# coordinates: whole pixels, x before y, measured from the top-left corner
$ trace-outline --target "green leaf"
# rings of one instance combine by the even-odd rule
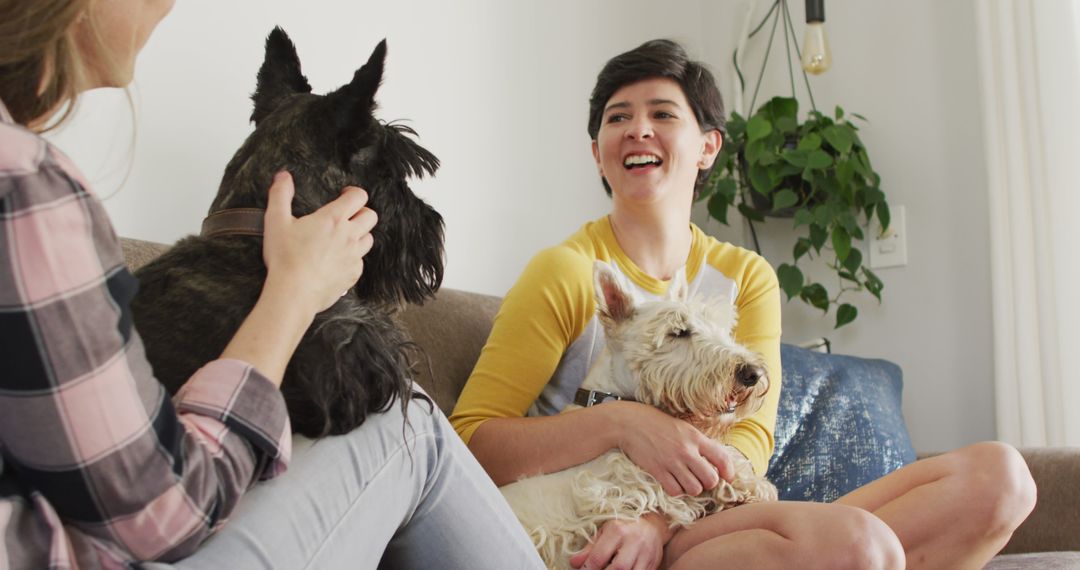
[[[852,113],[852,116],[864,121],[865,122],[870,122],[867,118],[860,114],[856,113]]]
[[[826,141],[837,151],[843,154],[851,150],[853,143],[853,137],[850,128],[844,125],[834,125],[825,129],[822,134]]]
[[[799,297],[813,306],[827,312],[830,303],[827,290],[820,284],[815,283],[803,287]]]
[[[852,282],[859,284],[860,282],[856,276],[856,275],[852,273],[845,270],[839,270],[838,273],[839,277]]]
[[[774,126],[776,131],[782,134],[790,134],[795,132],[798,127],[798,121],[793,117],[783,116],[776,119]]]
[[[853,273],[857,271],[861,265],[862,261],[862,255],[860,250],[856,248],[852,248],[847,257],[843,262],[843,267]]]
[[[839,157],[836,159],[835,166],[836,178],[840,184],[845,185],[850,184],[854,176],[855,171],[854,166],[851,161],[845,158]]]
[[[737,113],[733,113],[726,123],[726,129],[729,139],[736,140],[743,138],[745,133],[746,123],[745,119]]]
[[[796,99],[789,97],[784,97],[778,96],[770,100],[766,105],[773,119],[777,119],[781,117],[785,117],[796,118],[798,114],[798,103]]]
[[[800,173],[803,171],[803,167],[796,166],[785,161],[778,168],[778,173],[781,177],[785,177]]]
[[[832,244],[837,257],[838,261],[842,262],[846,260],[851,250],[851,238],[847,231],[841,226],[838,225],[833,228],[832,235]]]
[[[725,225],[729,225],[727,218],[728,207],[732,204],[731,200],[721,192],[716,192],[709,200],[707,205],[709,214],[711,217],[719,221]]]
[[[773,197],[773,209],[774,211],[789,207],[797,203],[798,201],[798,196],[792,190],[784,189],[775,194]]]
[[[808,225],[813,222],[813,218],[811,214],[808,210],[800,209],[795,212],[794,217],[794,227],[798,227],[804,225]]]
[[[833,217],[832,209],[826,204],[822,204],[813,208],[812,212],[814,217],[815,223],[823,228],[827,228],[831,224]]]
[[[765,218],[761,213],[744,203],[739,203],[738,208],[739,212],[746,218],[758,222],[764,222]]]
[[[862,271],[866,279],[863,283],[871,294],[872,294],[877,298],[880,303],[881,300],[881,291],[883,290],[884,286],[881,280],[867,267],[863,266]]]
[[[769,169],[760,165],[752,165],[749,174],[752,188],[756,191],[763,195],[767,195],[775,185],[769,172]]]
[[[777,277],[781,288],[787,296],[788,300],[800,294],[803,287],[804,276],[797,266],[786,264],[781,264],[777,269]]]
[[[770,166],[780,162],[780,158],[777,154],[764,150],[756,156],[755,163],[764,166]]]
[[[750,119],[747,126],[748,141],[752,142],[767,137],[772,131],[772,126],[768,119],[762,116],[758,115]]]
[[[716,192],[728,198],[728,204],[733,203],[734,199],[737,194],[737,185],[734,178],[725,176],[725,177],[719,179],[714,185]]]
[[[836,317],[836,324],[834,328],[839,328],[853,321],[857,317],[858,311],[853,305],[845,303],[838,307]]]
[[[864,206],[874,205],[880,202],[884,201],[885,197],[884,193],[880,189],[873,187],[865,187],[862,192]]]
[[[781,156],[784,160],[793,165],[802,168],[807,167],[808,153],[804,151],[786,149],[781,152]]]
[[[801,257],[807,253],[812,246],[810,242],[807,238],[799,238],[796,243],[793,249],[793,254],[794,260],[798,261]],[[852,280],[858,281],[852,275]]]
[[[842,119],[844,115],[844,112],[842,108],[838,105],[837,105],[835,109],[835,116],[838,121]]]
[[[831,156],[823,150],[818,149],[810,152],[807,157],[806,167],[812,169],[823,169],[827,168],[833,164],[833,160]]]
[[[820,253],[821,249],[825,243],[828,237],[828,233],[825,227],[815,223],[810,225],[810,239],[811,243],[817,252]]]
[[[876,204],[876,213],[881,225],[883,232],[887,230],[891,221],[891,214],[887,202],[881,201]]]
[[[809,151],[820,149],[822,142],[822,137],[814,133],[811,133],[800,140],[797,147],[797,150],[810,152]]]
[[[750,165],[756,164],[760,161],[762,156],[766,155],[773,154],[772,150],[767,148],[764,140],[759,140],[748,143],[745,148],[745,156],[746,162]]]
[[[853,238],[858,239],[862,239],[862,233],[859,227],[856,219],[853,213],[849,210],[843,210],[837,218],[838,221]]]

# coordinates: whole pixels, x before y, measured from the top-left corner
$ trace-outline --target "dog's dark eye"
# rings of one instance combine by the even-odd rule
[[[669,334],[670,337],[675,338],[687,338],[692,335],[690,329],[673,329]]]

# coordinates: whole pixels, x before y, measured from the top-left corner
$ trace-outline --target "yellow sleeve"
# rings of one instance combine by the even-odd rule
[[[582,332],[595,310],[595,302],[592,296],[592,258],[566,247],[561,246],[542,251],[532,259],[516,283],[506,295],[494,321],[492,331],[450,417],[450,423],[467,444],[476,430],[484,421],[493,418],[523,416],[549,381],[566,349]]]
[[[746,267],[736,302],[738,315],[735,337],[737,342],[762,355],[768,370],[770,385],[763,404],[759,411],[735,425],[723,440],[744,454],[751,462],[757,474],[764,475],[774,448],[774,433],[781,385],[780,339],[781,333],[781,311],[778,281],[772,267],[760,256],[752,255]]]

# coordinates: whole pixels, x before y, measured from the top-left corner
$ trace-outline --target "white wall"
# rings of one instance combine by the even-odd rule
[[[226,2],[179,2],[143,52],[136,75],[137,140],[129,179],[106,204],[121,235],[168,242],[197,230],[230,155],[248,133],[249,100],[266,33],[280,23],[296,41],[304,69],[316,91],[330,90],[347,80],[381,37],[389,40],[387,71],[380,95],[382,119],[410,118],[424,145],[443,159],[438,177],[413,184],[447,219],[447,287],[503,294],[533,252],[564,238],[586,220],[605,214],[609,203],[597,181],[585,129],[588,96],[597,72],[608,58],[655,36],[682,41],[693,55],[712,63],[730,100],[728,60],[748,2],[695,0],[657,4],[640,0],[501,2],[496,0],[368,2],[237,0]],[[794,342],[828,333],[838,352],[889,358],[906,371],[905,414],[918,449],[942,449],[993,437],[987,230],[972,7],[969,2],[920,0],[897,3],[830,0],[826,8],[835,68],[812,82],[820,106],[830,110],[835,103],[872,119],[862,132],[891,203],[907,206],[909,266],[879,272],[886,284],[884,304],[859,302],[860,319],[837,333],[829,332],[831,322],[793,302],[785,307],[785,339]],[[115,93],[88,98],[75,124],[56,137],[63,147],[86,169],[102,195],[115,191],[128,168],[132,129],[125,100]],[[768,240],[787,231],[781,221],[764,230],[765,254],[777,265],[789,257]],[[697,221],[719,236],[741,243],[743,232],[709,223],[699,214]],[[773,82],[763,97],[786,91],[786,79]],[[796,22],[802,17],[802,2],[791,1]],[[747,67],[757,65],[748,49]]]

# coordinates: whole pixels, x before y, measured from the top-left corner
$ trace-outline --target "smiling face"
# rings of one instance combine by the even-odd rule
[[[699,170],[711,166],[720,148],[721,138],[719,131],[711,130],[703,133],[681,87],[676,81],[665,78],[651,78],[627,85],[615,92],[605,105],[597,138],[592,143],[593,154],[601,175],[611,185],[613,198],[617,201],[625,200],[649,203],[670,200],[689,204]]]

